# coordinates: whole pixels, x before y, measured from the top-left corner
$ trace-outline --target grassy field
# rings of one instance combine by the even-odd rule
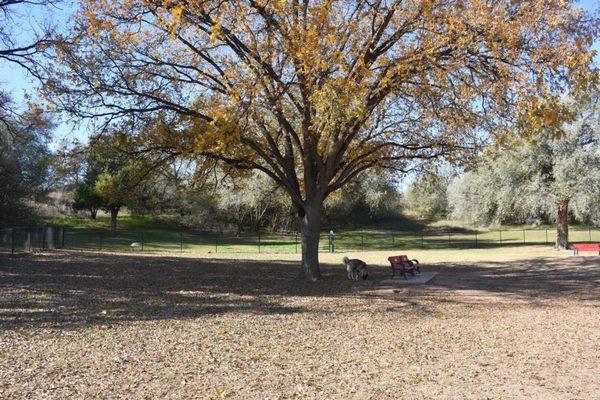
[[[324,280],[314,283],[296,281],[298,254],[181,254],[122,253],[59,251],[0,258],[0,399],[220,399],[593,399],[600,391],[600,285],[600,266],[598,255],[574,257],[567,251],[555,251],[549,246],[507,246],[483,249],[416,249],[408,254],[421,260],[423,270],[438,274],[426,285],[381,284],[389,275],[385,251],[359,253],[370,264],[370,280],[356,283],[346,280],[339,253],[321,255]]]
[[[197,232],[153,220],[132,218],[120,220],[120,228],[117,236],[112,236],[102,221],[81,224],[71,221],[63,222],[65,229],[64,248],[88,250],[172,252],[211,253],[298,253],[300,249],[299,236],[294,234],[245,233],[238,236]],[[342,231],[335,234],[334,244],[336,252],[376,251],[380,250],[453,249],[491,248],[520,245],[541,245],[554,243],[556,236],[555,229],[504,227],[497,230],[479,230],[448,226],[440,227],[433,226],[418,232],[392,231]],[[572,242],[587,241],[600,241],[600,229],[590,229],[579,227],[572,227],[570,237]],[[323,234],[320,243],[321,252],[328,252],[329,243],[327,235]],[[133,242],[143,243],[143,247],[130,248]]]

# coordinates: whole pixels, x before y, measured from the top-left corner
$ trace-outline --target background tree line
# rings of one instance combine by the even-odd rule
[[[50,147],[53,127],[52,118],[40,109],[35,108],[10,118],[5,115],[0,130],[0,221],[5,225],[41,223],[43,217],[55,215],[71,215],[95,219],[100,210],[111,216],[111,229],[116,233],[118,216],[124,210],[133,215],[171,216],[179,223],[190,228],[204,230],[223,229],[238,233],[263,229],[274,231],[298,231],[297,222],[286,194],[263,173],[253,172],[242,177],[184,159],[175,159],[164,162],[138,152],[139,148],[116,130],[99,135],[86,144],[76,142],[53,151]],[[392,176],[381,174],[363,174],[348,186],[335,193],[324,205],[325,225],[335,227],[357,227],[397,218],[402,214],[401,195]]]
[[[200,230],[225,230],[240,234],[248,230],[296,231],[298,227],[293,208],[282,189],[260,171],[242,175],[232,174],[211,164],[180,158],[161,160],[146,152],[119,129],[105,132],[84,145],[77,143],[54,153],[48,148],[53,125],[49,115],[34,107],[15,118],[4,118],[5,124],[0,127],[0,147],[1,221],[19,223],[31,221],[40,205],[52,202],[51,192],[65,192],[67,212],[94,219],[100,209],[111,216],[111,229],[116,233],[118,213],[124,210],[135,215],[171,216],[181,225]],[[598,91],[578,99],[564,100],[574,116],[573,122],[565,125],[561,135],[543,134],[532,141],[497,149],[480,157],[479,162],[463,172],[446,165],[434,170],[431,164],[412,175],[412,182],[401,192],[393,174],[363,173],[352,182],[332,194],[323,205],[324,226],[339,228],[362,227],[397,220],[405,214],[421,220],[454,219],[481,226],[505,224],[556,224],[564,231],[569,221],[600,226],[600,135]],[[569,232],[563,232],[559,246],[566,246]]]
[[[151,160],[135,155],[135,149],[118,149],[114,136],[106,135],[85,146],[75,146],[63,154],[62,172],[64,189],[72,194],[72,210],[95,220],[98,210],[110,213],[113,231],[116,231],[117,213],[125,207],[130,214],[171,216],[180,224],[199,230],[227,230],[239,234],[245,231],[269,230],[274,231],[297,231],[298,227],[293,208],[284,191],[264,174],[258,171],[240,176],[228,174],[222,170],[180,159],[165,163],[153,168]],[[389,175],[363,174],[352,183],[335,194],[323,206],[326,225],[338,227],[357,227],[399,217],[402,213],[401,194]]]

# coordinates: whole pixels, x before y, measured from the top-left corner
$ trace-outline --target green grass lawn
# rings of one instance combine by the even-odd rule
[[[65,248],[88,250],[176,252],[209,253],[297,253],[301,250],[300,238],[296,234],[259,233],[246,233],[239,235],[222,235],[203,232],[195,232],[189,229],[178,227],[174,220],[151,217],[123,216],[119,218],[119,229],[117,235],[111,236],[109,229],[109,218],[101,217],[95,220],[68,218],[47,220],[48,223],[65,227]],[[506,246],[552,244],[556,238],[555,228],[505,227],[489,230],[469,228],[465,226],[455,226],[445,223],[444,225],[434,224],[414,232],[407,232],[383,230],[357,230],[338,231],[334,236],[335,252],[372,251],[398,249],[421,249],[425,250],[448,249],[494,248]],[[600,241],[600,228],[590,229],[574,226],[569,233],[571,242],[588,241]],[[324,231],[320,243],[320,251],[328,252],[329,243],[327,235]],[[143,243],[143,248],[130,246],[135,242]]]

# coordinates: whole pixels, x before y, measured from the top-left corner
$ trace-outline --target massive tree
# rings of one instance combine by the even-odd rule
[[[87,0],[81,5],[73,37],[58,48],[55,70],[45,89],[61,107],[80,117],[104,117],[107,122],[131,114],[150,116],[164,122],[144,138],[148,148],[216,160],[238,169],[260,169],[288,193],[297,211],[302,240],[302,275],[311,279],[319,279],[318,248],[322,201],[364,171],[371,168],[410,169],[412,161],[445,156],[454,160],[477,145],[512,134],[526,119],[549,128],[561,119],[551,109],[539,106],[553,100],[553,94],[568,85],[574,90],[588,82],[592,57],[590,46],[596,33],[596,22],[565,0],[495,1],[470,0],[364,1],[320,0],[265,1],[151,0],[114,1]]]

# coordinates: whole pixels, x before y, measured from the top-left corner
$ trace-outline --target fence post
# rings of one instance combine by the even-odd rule
[[[499,233],[500,246],[502,246],[502,231],[500,228]]]
[[[65,247],[65,236],[66,228],[64,225],[62,228],[61,246],[62,249],[66,248]]]
[[[424,235],[425,234],[421,233],[421,248],[424,248]]]
[[[180,229],[180,252],[183,252],[183,233]]]
[[[364,252],[364,234],[361,234],[361,251]]]
[[[448,244],[450,248],[451,246],[451,234],[449,231],[448,236]]]
[[[476,230],[475,235],[475,248],[478,248],[478,233]]]
[[[526,244],[526,242],[525,229],[523,229],[523,243]]]
[[[104,232],[100,231],[100,251],[102,251],[103,245],[103,233]]]
[[[392,234],[392,247],[395,247],[395,236],[396,235]]]
[[[218,233],[216,233],[215,236],[215,253],[219,252],[218,251]]]
[[[141,235],[141,250],[143,253],[144,249],[144,235],[142,230]]]
[[[548,244],[548,230],[546,227],[545,232],[546,240],[546,244]]]
[[[42,250],[45,250],[46,246],[46,227],[44,224],[42,227]]]
[[[588,227],[589,235],[589,239],[590,243],[592,241],[591,232],[591,227]]]
[[[298,241],[298,233],[295,233],[295,253],[297,253]]]
[[[258,252],[261,253],[261,241],[260,230],[258,230]]]
[[[14,232],[15,228],[12,228],[11,231],[11,255],[14,255],[15,245],[15,236]]]

